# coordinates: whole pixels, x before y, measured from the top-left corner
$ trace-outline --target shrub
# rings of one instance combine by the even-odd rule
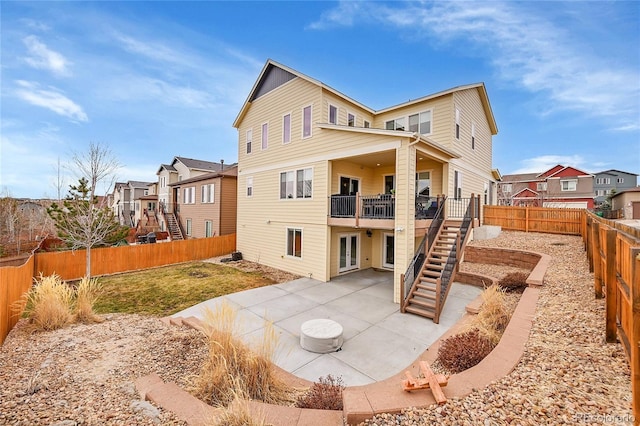
[[[498,343],[510,319],[510,312],[505,299],[505,293],[500,286],[492,285],[483,291],[482,295],[483,303],[479,312],[472,322],[471,327],[479,330],[480,333],[489,339],[494,345]]]
[[[93,308],[102,287],[95,278],[84,277],[77,286],[76,291],[76,321],[85,323],[102,322],[102,319],[94,313]]]
[[[241,396],[236,396],[234,402],[218,416],[212,424],[215,426],[267,426],[263,418],[257,419],[252,416],[247,400],[240,397]]]
[[[451,373],[458,373],[476,365],[490,353],[494,346],[490,339],[480,333],[477,328],[463,333],[455,335],[444,340],[438,352],[438,360],[441,365]]]
[[[343,410],[343,405],[342,392],[345,387],[341,377],[335,378],[331,375],[327,375],[326,378],[320,377],[318,382],[314,383],[310,388],[308,392],[297,399],[296,406],[300,408],[305,408],[329,410]]]
[[[54,330],[63,327],[72,321],[72,310],[74,298],[74,293],[71,287],[64,283],[59,276],[53,275],[44,277],[41,275],[34,285],[23,297],[17,309],[24,309],[24,313],[36,330]]]
[[[277,376],[271,362],[277,341],[277,337],[272,324],[266,324],[262,341],[254,351],[234,336],[237,312],[227,304],[222,304],[215,312],[205,311],[205,332],[208,342],[208,356],[194,384],[194,394],[211,405],[226,406],[232,402],[236,395],[245,395],[249,399],[259,400],[268,403],[277,403],[290,400],[288,389]]]
[[[504,276],[498,283],[499,286],[503,288],[507,292],[523,292],[528,285],[526,281],[528,278],[528,274],[521,272],[512,272]]]

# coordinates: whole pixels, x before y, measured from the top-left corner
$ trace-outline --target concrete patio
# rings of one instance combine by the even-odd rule
[[[272,321],[279,339],[274,361],[278,366],[299,377],[313,382],[326,375],[340,376],[346,386],[355,386],[373,383],[390,377],[406,368],[432,344],[464,315],[466,305],[481,293],[481,288],[466,284],[454,283],[450,291],[438,324],[434,324],[431,320],[410,314],[400,314],[398,304],[393,303],[393,273],[369,269],[337,277],[327,284],[307,277],[288,282],[249,290],[212,299],[177,313],[173,317],[195,317],[203,320],[205,309],[215,310],[224,301],[238,310],[237,325],[239,335],[246,343],[253,344],[262,340],[266,321]],[[344,343],[340,351],[326,354],[319,354],[306,351],[300,347],[300,327],[305,321],[318,318],[331,319],[341,324],[344,330]]]

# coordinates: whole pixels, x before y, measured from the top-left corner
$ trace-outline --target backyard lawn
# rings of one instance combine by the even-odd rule
[[[98,279],[102,287],[99,298],[94,306],[94,311],[99,314],[112,313],[134,313],[146,315],[167,316],[209,299],[231,293],[253,288],[274,284],[274,280],[259,272],[245,272],[232,267],[217,264],[201,262],[192,262],[185,264],[181,264],[135,272],[103,277]]]

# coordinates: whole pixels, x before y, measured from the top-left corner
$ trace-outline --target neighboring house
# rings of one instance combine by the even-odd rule
[[[498,133],[484,83],[461,86],[376,111],[316,80],[269,59],[265,65],[235,121],[239,141],[237,249],[248,259],[294,273],[324,281],[344,273],[365,268],[378,268],[394,271],[395,301],[399,303],[401,275],[405,272],[430,224],[429,216],[439,193],[449,196],[447,208],[453,210],[456,204],[472,194],[481,194],[487,203],[495,203],[496,171],[492,169],[492,136]]]
[[[637,174],[611,169],[595,173],[594,192],[595,190],[595,200],[596,204],[600,204],[607,200],[607,197],[613,193],[618,193],[627,189],[635,188],[637,185]]]
[[[112,209],[114,213],[118,218],[120,224],[132,227],[137,227],[143,215],[143,210],[148,207],[148,200],[143,202],[141,199],[149,195],[149,186],[153,182],[131,181],[125,183],[119,182],[115,184],[112,200]]]
[[[626,189],[613,195],[611,198],[612,206],[612,210],[622,210],[622,218],[627,219],[640,219],[640,187],[634,187],[636,188]]]
[[[175,186],[171,186],[171,184],[206,174],[222,171],[226,167],[233,167],[235,164],[225,166],[222,160],[220,163],[182,157],[176,156],[170,164],[161,164],[157,172],[158,178],[158,207],[161,213],[176,214],[176,203],[178,199]],[[168,220],[173,220],[160,213],[158,218],[160,226],[163,231],[168,229]]]
[[[183,180],[169,185],[178,194],[177,211],[177,216],[186,238],[200,238],[232,234],[236,232],[237,193],[237,166],[232,166],[221,171],[203,174],[192,178]]]
[[[557,165],[542,173],[503,175],[502,180],[498,185],[498,204],[516,206],[578,208],[594,208],[594,192],[593,188],[594,176],[575,168],[561,165]]]

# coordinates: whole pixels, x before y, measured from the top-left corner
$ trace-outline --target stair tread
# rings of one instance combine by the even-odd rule
[[[435,310],[436,306],[435,304],[435,300],[432,302],[420,300],[420,299],[413,298],[409,300],[409,304],[412,305],[417,305],[422,308],[425,308]]]
[[[414,292],[412,297],[419,297],[425,299],[429,299],[435,301],[435,293],[436,295],[435,289],[434,289],[427,292],[422,292],[416,291]],[[423,289],[424,288],[418,287],[419,289]]]
[[[432,319],[435,318],[435,313],[431,312],[421,309],[409,306],[408,306],[404,309],[408,312],[428,318]]]

